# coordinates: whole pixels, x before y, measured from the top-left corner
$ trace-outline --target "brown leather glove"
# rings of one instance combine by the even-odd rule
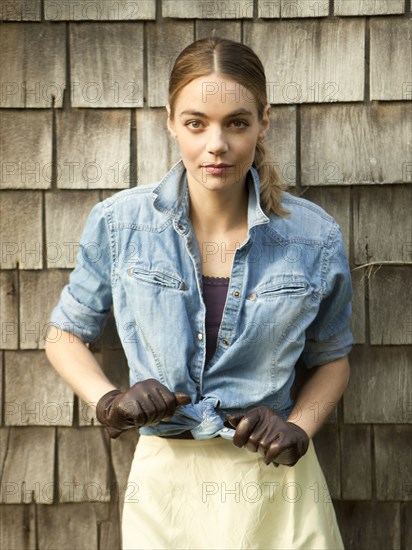
[[[176,407],[191,403],[190,397],[182,392],[172,392],[165,386],[155,379],[149,379],[136,383],[124,393],[117,389],[110,391],[101,397],[96,406],[96,416],[100,423],[104,425],[111,438],[117,438],[123,431],[133,427],[139,428],[143,426],[156,425],[162,420],[170,419],[174,415]]]
[[[298,461],[307,451],[309,444],[309,438],[306,432],[300,427],[293,423],[285,421],[265,406],[261,406],[248,411],[245,415],[227,418],[232,426],[237,428],[232,442],[238,447],[245,446],[249,451],[262,453],[264,457],[264,461],[267,465],[273,462],[276,467],[280,464],[291,466],[295,465]]]

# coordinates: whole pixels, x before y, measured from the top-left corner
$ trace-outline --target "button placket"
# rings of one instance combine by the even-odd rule
[[[242,295],[240,291],[236,288],[228,295],[223,313],[222,320],[229,312],[230,320],[230,327],[235,326],[236,324],[236,318],[232,321],[231,317],[233,316],[237,317],[239,314],[239,299]],[[243,277],[245,252],[238,248],[235,254],[232,270],[232,281],[240,282]],[[222,344],[227,348],[230,344],[230,340],[224,336],[221,340]],[[232,335],[232,327],[229,331],[224,327],[224,333]],[[236,303],[232,301],[232,305],[228,305],[230,299],[231,301],[231,296],[236,299]]]
[[[205,308],[202,298],[202,282],[199,273],[201,273],[201,259],[199,254],[196,240],[192,234],[190,221],[188,224],[179,222],[176,221],[175,227],[179,234],[184,237],[186,251],[194,267],[199,295],[199,300],[202,308]],[[201,326],[200,318],[195,321],[195,337],[198,341],[199,345],[198,347],[197,358],[206,356],[204,341],[205,339],[205,325]],[[194,380],[202,380],[204,364],[196,359],[190,370]],[[200,382],[196,384],[196,390],[200,393]]]

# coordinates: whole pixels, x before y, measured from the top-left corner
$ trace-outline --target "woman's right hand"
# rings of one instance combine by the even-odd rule
[[[148,379],[137,383],[123,393],[117,389],[110,391],[101,397],[97,404],[96,415],[100,423],[104,425],[111,438],[116,438],[125,430],[134,427],[138,428],[144,426],[154,425],[173,416],[177,407],[188,404],[192,401],[188,395],[182,392],[172,392],[165,386],[155,379]]]

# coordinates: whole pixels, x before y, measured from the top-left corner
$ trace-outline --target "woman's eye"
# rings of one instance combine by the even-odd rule
[[[242,120],[233,120],[231,123],[234,127],[239,128],[247,127],[248,125],[248,123],[246,121]]]
[[[201,122],[197,120],[193,120],[195,121],[188,121],[186,124],[186,126],[192,129],[199,129],[201,126]]]

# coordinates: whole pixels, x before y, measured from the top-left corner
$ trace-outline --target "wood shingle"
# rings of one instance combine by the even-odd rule
[[[348,423],[387,423],[392,424],[410,423],[412,419],[411,395],[412,391],[412,375],[410,367],[412,358],[412,348],[407,346],[355,346],[351,355],[351,374],[348,386],[343,397],[344,421]]]
[[[129,150],[130,128],[130,113],[126,110],[107,110],[101,111],[81,109],[59,113],[57,117],[57,184],[60,189],[94,189],[109,188],[120,189],[129,187],[130,177]]]
[[[334,0],[334,16],[360,16],[365,15],[370,16],[396,14],[403,13],[404,9],[404,0]]]
[[[28,505],[11,504],[7,505],[0,505],[0,547],[5,550],[35,550],[36,544],[35,505]]]
[[[94,0],[91,2],[84,2],[69,0],[44,0],[44,16],[46,20],[55,21],[126,21],[155,19],[156,13],[156,0],[140,0],[132,2],[127,0]]]
[[[95,108],[130,108],[143,106],[143,22],[87,23],[73,23],[70,27],[70,45],[71,101],[72,107]]]
[[[4,350],[9,349],[17,349],[18,341],[18,277],[16,271],[0,271],[0,309],[1,343],[0,348]]]
[[[52,172],[52,116],[50,111],[9,111],[3,110],[0,114],[0,141],[1,145],[0,154],[1,171],[0,188],[5,189],[46,189],[51,186]]]
[[[5,504],[36,503],[50,504],[53,500],[54,488],[54,461],[55,439],[55,428],[47,427],[29,426],[31,427],[20,427],[2,428],[1,433],[2,453],[3,457],[0,475],[1,480],[0,491],[0,502]]]
[[[340,105],[305,106],[302,110],[301,132],[302,150],[302,185],[334,185],[338,184],[405,183],[412,181],[412,164],[409,159],[412,140],[412,106],[400,103],[379,104],[373,103],[369,105],[356,104]],[[396,142],[398,147],[392,148],[387,145]],[[304,143],[310,143],[311,147],[304,147]]]
[[[110,498],[109,457],[109,447],[106,434],[100,428],[58,428],[57,438],[58,446],[58,461],[59,465],[58,472],[59,501],[63,503],[98,502],[108,502]]]
[[[189,45],[194,40],[194,23],[185,21],[175,21],[165,20],[160,24],[147,22],[147,39],[148,61],[147,71],[148,93],[148,103],[150,107],[156,107],[165,106],[167,102],[168,92],[168,84],[169,76],[175,60],[178,55],[184,47]]]
[[[315,435],[313,440],[316,452],[323,471],[327,485],[327,487],[316,487],[316,492],[314,488],[314,499],[325,501],[325,499],[329,500],[329,494],[331,499],[339,499],[341,490],[340,469],[340,450],[339,433],[336,425],[330,424],[325,424],[319,432]]]
[[[43,265],[42,208],[42,197],[40,193],[33,191],[22,193],[15,191],[2,192],[0,204],[1,269],[41,269]]]
[[[73,392],[50,365],[44,353],[40,351],[10,351],[5,353],[5,390],[4,419],[5,425],[16,426],[25,426],[32,425],[36,426],[51,425],[71,426],[73,415]]]
[[[395,267],[391,266],[372,267],[369,283],[370,287],[369,296],[370,340],[372,345],[395,345],[412,344],[412,287],[411,283],[412,277],[412,266]]]
[[[4,378],[3,359],[3,355],[4,354],[0,353],[0,410],[3,411],[4,409],[3,401],[4,389]],[[0,426],[4,425],[3,424],[3,414],[0,414]],[[0,454],[0,459],[1,457],[1,452]]]
[[[59,193],[46,194],[46,200],[45,204],[46,214],[46,232],[47,268],[75,268],[76,256],[79,250],[78,244],[87,218],[93,206],[99,202],[99,196],[97,191],[92,191],[86,194],[80,191],[63,191]]]
[[[236,41],[241,41],[241,25],[240,21],[210,20],[199,19],[195,21],[196,40],[198,39],[215,36],[224,37]]]
[[[364,264],[368,262],[381,262],[390,261],[402,263],[412,262],[412,185],[401,185],[388,187],[363,187],[355,190],[354,197],[353,227],[355,248],[354,253],[355,264]]]
[[[402,426],[388,426],[378,425],[374,426],[376,469],[376,492],[378,500],[412,500],[412,446],[410,443],[412,439],[412,427],[410,424]]]
[[[336,513],[342,536],[345,548],[359,549],[374,548],[385,550],[396,550],[401,548],[401,520],[400,507],[399,503],[393,502],[379,502],[373,501],[367,502],[345,501],[335,501],[335,507]]]
[[[370,99],[375,100],[397,100],[412,101],[412,18],[392,17],[390,18],[372,18],[370,24]]]
[[[276,21],[244,22],[244,42],[259,53],[266,72],[270,103],[278,104],[323,103],[349,101],[362,101],[364,97],[364,21],[360,19],[346,20],[335,19],[327,20],[322,19],[305,21]]]
[[[253,3],[249,0],[228,0],[224,2],[217,0],[206,1],[204,0],[190,0],[190,9],[188,9],[187,0],[162,0],[162,16],[166,18],[213,19],[244,19],[253,17]]]
[[[258,0],[257,8],[258,10],[258,16],[262,18],[277,18],[281,17],[282,19],[293,18],[323,17],[329,15],[329,0],[321,0],[314,2],[309,2],[306,0],[280,0],[274,1]]]
[[[63,25],[42,23],[27,23],[23,24],[10,22],[2,26],[0,37],[0,65],[2,69],[0,76],[0,87],[2,91],[0,98],[0,107],[19,108],[50,108],[54,103],[55,107],[62,107],[64,93],[66,88],[65,65],[65,30]],[[27,113],[23,113],[27,118]]]
[[[136,111],[137,142],[137,185],[154,183],[163,178],[165,174],[180,157],[178,146],[176,142],[167,130],[167,113],[165,108],[160,109],[152,109]],[[153,147],[153,143],[156,143],[156,147]],[[159,156],[159,151],[163,152]]]
[[[99,505],[86,502],[81,503],[57,504],[50,506],[39,506],[37,518],[38,522],[38,543],[40,548],[53,548],[61,550],[93,550],[98,548],[98,537],[100,518]]]
[[[292,106],[279,106],[271,108],[270,115],[270,126],[265,138],[265,145],[269,156],[270,162],[274,162],[276,168],[279,176],[284,183],[289,186],[294,187],[296,183],[297,164],[296,151],[296,108]]]
[[[372,468],[371,445],[371,430],[369,425],[358,425],[342,424],[340,436],[341,438],[341,475],[342,499],[347,500],[370,500],[372,497]]]
[[[55,269],[41,272],[31,271],[22,271],[20,279],[20,320],[19,329],[20,349],[43,349],[47,335],[47,329],[49,325],[50,315],[53,308],[57,303],[61,291],[69,279],[69,271]],[[65,327],[60,327],[63,331]],[[66,326],[66,330],[70,328]]]
[[[365,324],[366,320],[365,311],[365,290],[367,286],[367,279],[365,275],[365,270],[352,270],[351,272],[353,292],[352,305],[352,309],[351,328],[355,344],[364,344],[366,341]]]
[[[41,21],[41,0],[3,0],[0,4],[0,21]]]

